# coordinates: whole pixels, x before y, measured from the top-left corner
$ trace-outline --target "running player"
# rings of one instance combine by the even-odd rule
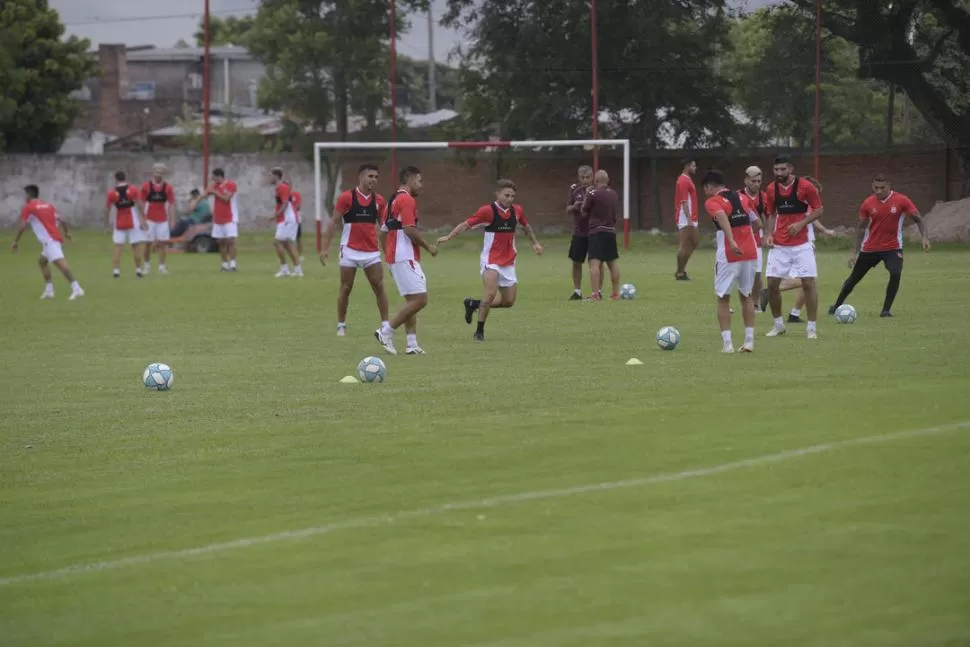
[[[113,277],[120,278],[120,260],[125,243],[130,244],[132,250],[136,276],[141,279],[143,273],[142,256],[142,248],[146,246],[148,225],[141,217],[138,211],[137,202],[140,198],[138,190],[128,184],[123,170],[115,173],[116,186],[106,193],[105,223],[106,231],[111,225],[111,213],[113,208],[115,215],[112,236],[114,246],[112,259]]]
[[[62,244],[65,236],[70,241],[69,229],[66,223],[59,218],[53,205],[39,199],[39,188],[35,185],[24,186],[25,195],[25,204],[20,213],[20,224],[11,248],[13,252],[17,251],[20,238],[29,225],[42,248],[39,260],[40,269],[45,282],[45,288],[40,299],[54,299],[54,288],[49,264],[53,263],[71,285],[72,293],[69,299],[74,300],[84,295],[84,291],[74,277],[63,253]],[[63,230],[63,236],[58,228],[58,224]]]
[[[303,273],[296,247],[296,238],[299,225],[292,201],[292,195],[289,183],[283,180],[283,172],[281,168],[273,168],[270,174],[270,182],[275,188],[274,194],[276,206],[273,219],[276,224],[276,230],[274,238],[274,245],[280,264],[280,269],[275,278],[291,276],[302,277]],[[292,273],[285,259],[288,253],[293,265]]]
[[[291,187],[291,200],[298,224],[297,229],[296,246],[300,264],[301,266],[304,259],[302,241],[302,218],[301,214],[302,202],[302,196],[300,192]]]
[[[514,305],[517,294],[517,279],[515,263],[517,252],[515,242],[517,224],[521,225],[531,240],[534,252],[541,256],[543,249],[526,219],[521,206],[513,204],[516,193],[515,183],[507,179],[499,179],[497,184],[495,201],[479,208],[476,213],[458,225],[449,234],[438,239],[437,243],[439,247],[467,230],[474,228],[484,228],[484,242],[480,260],[480,272],[483,283],[483,295],[481,299],[464,298],[465,320],[469,325],[477,309],[478,313],[477,329],[473,336],[474,341],[484,341],[484,327],[491,308],[510,308]]]
[[[693,177],[697,169],[696,161],[689,156],[682,161],[682,172],[677,180],[675,188],[675,210],[678,233],[677,269],[675,275],[675,279],[685,281],[689,280],[686,269],[689,260],[699,243],[698,216],[698,199]]]
[[[594,189],[588,192],[582,207],[582,213],[587,218],[589,230],[589,265],[591,289],[590,301],[602,301],[602,263],[606,264],[611,274],[612,290],[611,299],[619,300],[620,274],[616,236],[616,225],[619,200],[617,194],[609,185],[609,177],[606,171],[601,169],[597,171],[594,177]]]
[[[702,184],[706,197],[705,208],[717,227],[716,240],[715,292],[718,298],[717,313],[723,344],[722,353],[734,353],[731,329],[730,295],[732,289],[736,284],[740,296],[745,332],[742,352],[753,352],[755,316],[752,292],[757,268],[757,246],[753,229],[760,225],[760,218],[743,205],[741,196],[725,187],[723,173],[711,169],[703,176]]]
[[[774,162],[775,181],[766,190],[768,222],[765,239],[769,250],[766,268],[770,307],[775,324],[766,336],[773,337],[786,333],[781,311],[781,297],[780,286],[782,279],[792,275],[800,280],[805,294],[808,314],[807,335],[809,339],[817,339],[816,322],[817,318],[818,300],[816,285],[817,269],[813,243],[809,241],[809,225],[823,214],[823,207],[815,186],[805,179],[793,175],[794,166],[787,156],[777,156]]]
[[[397,354],[393,341],[394,331],[404,324],[407,337],[406,355],[426,354],[417,341],[417,314],[427,306],[428,298],[426,278],[420,264],[422,247],[435,257],[437,253],[437,247],[426,242],[417,228],[418,214],[415,198],[422,189],[422,178],[420,170],[414,166],[407,166],[399,172],[400,186],[388,202],[381,230],[384,237],[385,261],[405,303],[391,319],[375,332],[375,337],[389,354]]]
[[[153,178],[142,185],[140,198],[148,223],[148,242],[145,247],[143,274],[149,273],[151,266],[151,253],[153,249],[158,250],[159,260],[159,274],[167,274],[166,258],[171,226],[174,221],[174,213],[175,199],[173,187],[164,181],[164,176],[166,169],[165,164],[154,164],[153,169]]]
[[[234,181],[226,179],[224,170],[218,167],[212,171],[212,182],[203,195],[203,200],[209,196],[214,196],[213,223],[212,236],[218,243],[221,261],[220,272],[237,271],[236,254],[236,240],[238,236],[238,224],[239,218],[236,193],[239,189]]]
[[[583,266],[587,259],[589,242],[588,233],[588,217],[582,211],[582,206],[593,180],[593,170],[589,165],[580,166],[577,172],[578,182],[570,186],[566,212],[572,216],[573,226],[573,231],[568,253],[568,257],[572,262],[572,277],[574,289],[569,299],[573,301],[582,300],[582,292],[581,288],[583,271]]]
[[[829,308],[829,314],[833,314],[867,273],[881,262],[889,273],[889,280],[880,317],[892,317],[891,309],[899,288],[903,266],[903,226],[907,217],[913,220],[919,229],[923,251],[929,251],[931,246],[922,216],[912,201],[902,193],[895,192],[886,176],[880,174],[875,176],[872,185],[873,194],[864,200],[859,209],[859,222],[856,239],[849,260],[849,266],[852,270],[845,282],[834,305]]]
[[[367,162],[359,167],[357,186],[340,194],[335,205],[334,213],[323,236],[320,258],[321,264],[325,265],[329,255],[329,248],[338,227],[342,227],[339,251],[340,285],[337,306],[338,313],[337,336],[346,336],[346,318],[349,300],[358,268],[363,270],[375,295],[383,329],[388,323],[388,300],[383,283],[383,270],[378,242],[378,222],[385,209],[384,199],[375,192],[379,176],[378,166]]]

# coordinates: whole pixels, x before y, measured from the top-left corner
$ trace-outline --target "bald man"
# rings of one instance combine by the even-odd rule
[[[590,301],[602,301],[602,264],[606,263],[611,275],[612,287],[611,299],[619,300],[620,272],[618,264],[618,250],[616,238],[616,226],[619,201],[617,194],[609,185],[609,176],[605,170],[599,170],[594,175],[592,189],[588,192],[582,207],[582,213],[588,220],[588,258],[591,288]]]

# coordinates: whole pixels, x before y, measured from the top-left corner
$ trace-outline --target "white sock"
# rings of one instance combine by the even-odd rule
[[[791,316],[798,317],[800,316],[801,309],[797,308],[793,308],[790,312]]]
[[[381,329],[384,334],[393,334],[393,330],[390,325],[389,321],[381,321]]]
[[[574,294],[579,295],[581,295],[581,289],[574,289]]]
[[[235,268],[236,268],[236,260],[234,259],[230,261],[229,260],[229,265],[230,269]]]
[[[777,329],[781,329],[784,328],[784,324],[783,319],[782,317],[775,317],[774,320],[774,325]]]
[[[77,281],[76,280],[72,282],[71,283],[71,287],[74,292],[77,292],[81,290],[81,287]],[[53,286],[51,286],[51,291],[53,291]]]
[[[229,267],[229,263],[227,262],[222,262],[221,265],[222,268],[228,269]]]
[[[754,327],[745,327],[744,331],[744,335],[745,343],[753,343],[754,339],[755,331]]]
[[[120,274],[120,270],[118,269],[113,269],[112,273],[114,274],[112,275],[119,276]]]
[[[732,344],[732,334],[730,330],[726,330],[721,332],[721,336],[723,341],[725,345]]]
[[[300,264],[298,264],[294,266],[294,271],[297,272],[302,272],[302,268]]]
[[[807,331],[810,332],[815,332],[816,330],[816,322],[814,321],[808,321],[807,324]]]
[[[407,334],[407,347],[413,347],[417,346],[417,334]]]
[[[146,261],[143,265],[143,270],[148,271],[151,267],[151,263]]]
[[[282,265],[281,263],[280,270],[282,272],[289,272],[289,269],[288,264],[284,263]]]
[[[48,280],[45,284],[45,292],[49,292],[53,294],[54,288],[53,282],[49,281]]]
[[[162,263],[160,263],[158,267],[159,267],[159,270],[165,270],[166,268],[166,264]]]

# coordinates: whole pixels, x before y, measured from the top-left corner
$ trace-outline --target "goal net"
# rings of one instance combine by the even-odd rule
[[[432,229],[452,227],[491,200],[495,181],[501,177],[516,181],[517,188],[516,201],[537,230],[570,231],[572,222],[565,209],[570,185],[577,182],[577,169],[583,165],[608,171],[611,185],[621,198],[624,246],[629,248],[631,211],[630,140],[584,140],[459,141],[391,142],[316,142],[314,148],[315,210],[317,249],[320,249],[322,230],[329,218],[334,201],[339,192],[355,185],[359,165],[366,162],[379,164],[381,177],[377,192],[388,197],[396,188],[397,169],[414,165],[422,170],[424,189],[419,202],[421,227]]]

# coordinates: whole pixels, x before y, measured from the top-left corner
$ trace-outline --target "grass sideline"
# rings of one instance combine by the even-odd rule
[[[851,297],[860,319],[850,327],[822,318],[816,344],[793,325],[787,338],[764,339],[770,320],[762,315],[755,354],[721,357],[711,284],[712,251],[700,251],[691,264],[692,283],[672,281],[673,248],[643,235],[621,259],[625,279],[639,288],[636,301],[570,304],[565,238],[547,239],[545,257],[521,252],[519,304],[491,316],[486,344],[475,346],[461,317],[460,299],[478,292],[478,238],[470,233],[424,264],[432,293],[419,331],[428,356],[386,358],[389,382],[374,386],[337,384],[363,356],[380,352],[371,334],[378,321],[370,291],[361,279],[352,296],[349,337],[334,337],[335,268],[307,259],[307,278],[276,280],[268,234],[243,237],[237,274],[219,274],[216,255],[174,255],[171,275],[134,279],[126,256],[121,280],[110,278],[107,236],[85,232],[65,250],[88,294],[76,303],[58,276],[56,301],[42,303],[34,240],[0,256],[4,372],[0,381],[0,579],[131,557],[127,567],[0,585],[0,635],[4,646],[51,645],[689,645],[958,645],[970,640],[970,515],[970,432],[962,429],[860,444],[867,437],[970,421],[967,253],[909,249],[894,320],[877,318],[887,275],[875,269]],[[140,563],[139,557],[332,524],[342,530]],[[544,498],[522,495],[699,470],[700,476]],[[842,250],[820,254],[822,303],[829,304],[847,271]],[[149,393],[140,384],[141,369],[151,361],[168,361],[177,373],[173,391]],[[656,349],[653,333],[668,323],[682,331],[682,346],[670,354]],[[408,516],[401,513],[493,497],[496,505]],[[786,452],[792,457],[706,473],[709,468]],[[798,454],[802,448],[847,442],[827,452]]]

